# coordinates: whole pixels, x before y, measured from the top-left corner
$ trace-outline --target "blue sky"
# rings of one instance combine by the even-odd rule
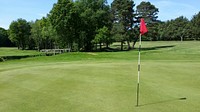
[[[140,4],[143,1],[148,1],[152,3],[154,5],[159,9],[158,19],[164,21],[172,19],[174,19],[180,16],[184,16],[188,18],[189,19],[191,19],[193,16],[194,15],[198,13],[199,11],[200,13],[200,0],[133,0],[136,5],[136,6]],[[108,3],[110,3],[114,0],[108,0]]]
[[[46,15],[50,11],[53,6],[53,4],[57,2],[57,0],[0,0],[0,27],[2,27],[6,29],[8,29],[10,24],[13,20],[17,20],[18,18],[22,18],[27,20],[28,21],[33,21],[37,19],[39,19]],[[160,20],[165,21],[171,19],[175,19],[176,17],[183,16],[188,17],[186,18],[191,19],[193,15],[198,13],[200,10],[200,0],[154,0],[148,0],[158,8],[159,8],[159,13],[158,15]],[[137,6],[142,1],[148,1],[146,0],[134,0]],[[113,0],[108,0],[109,5]]]
[[[39,19],[46,15],[52,9],[53,5],[53,4],[57,2],[57,0],[0,0],[0,27],[2,27],[6,29],[8,29],[10,24],[13,20],[17,20],[18,18],[22,18],[27,20],[28,21],[33,21],[37,19]]]

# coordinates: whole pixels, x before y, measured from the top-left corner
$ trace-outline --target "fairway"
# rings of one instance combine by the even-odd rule
[[[136,107],[136,95],[137,73],[137,63],[138,53],[137,48],[131,51],[115,52],[99,52],[89,53],[85,52],[73,53],[69,53],[53,56],[41,56],[16,60],[11,60],[3,62],[0,62],[0,112],[200,112],[200,94],[200,42],[196,41],[191,41],[187,42],[142,42],[141,61],[141,73],[140,98],[139,107]],[[1,54],[6,56],[6,53]]]

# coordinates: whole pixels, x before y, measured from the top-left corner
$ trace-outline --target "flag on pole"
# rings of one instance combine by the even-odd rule
[[[146,33],[147,31],[148,33],[148,30],[146,26],[145,22],[143,18],[141,18],[140,27],[140,34],[142,35]]]
[[[145,22],[143,18],[141,18],[140,26],[140,30],[139,43],[139,50],[138,63],[138,76],[137,89],[137,94],[136,92],[137,96],[137,100],[136,98],[137,102],[137,105],[135,106],[139,106],[139,95],[140,81],[140,71],[141,67],[140,60],[141,53],[140,55],[141,47],[141,36],[145,34],[147,32],[148,32]]]

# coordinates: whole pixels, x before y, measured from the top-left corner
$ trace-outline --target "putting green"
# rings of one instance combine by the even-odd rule
[[[0,111],[3,112],[135,112],[133,111],[142,112],[196,112],[200,111],[199,105],[200,103],[200,56],[198,42],[186,42],[182,44],[175,42],[170,43],[166,42],[160,42],[156,43],[152,42],[146,42],[144,45],[141,57],[141,73],[140,106],[136,108],[136,94],[137,72],[137,51],[123,52],[97,53],[75,53],[65,54],[49,57],[44,56],[4,62],[0,63]],[[189,48],[192,52],[186,52]]]

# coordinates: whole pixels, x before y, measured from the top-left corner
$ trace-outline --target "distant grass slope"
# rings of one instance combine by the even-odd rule
[[[31,57],[38,56],[42,54],[42,53],[32,50],[18,50],[17,48],[13,47],[0,47],[0,62],[8,60],[19,59]]]
[[[11,48],[7,47],[0,47],[0,56],[16,56],[31,55],[36,55],[41,54],[39,52],[30,50],[18,50],[18,49],[14,47],[9,47]]]
[[[142,66],[141,71],[141,80],[140,103],[140,107],[135,107],[136,103],[137,62],[138,51],[136,50],[125,52],[117,52],[75,53],[68,53],[49,57],[43,56],[10,61],[0,63],[0,111],[3,112],[199,112],[200,96],[200,42],[143,42],[142,45],[141,61]],[[186,100],[179,100],[182,98],[186,98]]]

